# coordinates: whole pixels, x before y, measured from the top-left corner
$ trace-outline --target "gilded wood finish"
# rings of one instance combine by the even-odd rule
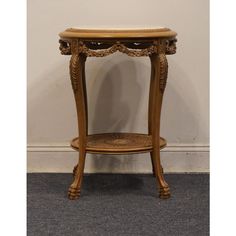
[[[91,153],[114,154],[127,154],[145,152],[149,152],[151,151],[153,147],[152,142],[152,137],[149,135],[134,133],[105,133],[103,134],[98,134],[88,135],[87,137],[87,141],[86,152]],[[79,149],[79,137],[72,139],[71,145],[74,149],[78,151]],[[166,145],[166,141],[165,139],[160,137],[159,141],[160,143],[160,147],[161,149],[165,147]]]
[[[162,28],[148,29],[81,29],[71,28],[67,29],[59,34],[60,38],[81,39],[112,39],[116,38],[121,39],[135,39],[139,38],[145,40],[145,39],[154,38],[174,38],[177,34],[173,31],[167,28],[160,27]]]
[[[72,54],[70,62],[70,74],[72,86],[76,103],[76,105],[78,120],[79,136],[81,141],[79,145],[80,152],[79,153],[79,158],[78,167],[75,171],[74,180],[69,189],[68,194],[69,199],[75,199],[79,198],[83,175],[85,162],[86,150],[87,128],[87,110],[86,108],[87,104],[87,100],[85,90],[86,85],[85,84],[84,71],[86,56],[79,53],[78,40],[73,40],[71,43],[71,52]]]
[[[159,198],[170,198],[170,190],[168,185],[164,179],[163,173],[163,169],[161,165],[160,158],[160,146],[159,142],[160,132],[160,124],[161,110],[163,94],[164,92],[166,83],[168,66],[167,61],[165,54],[165,50],[166,44],[165,42],[161,41],[159,47],[158,53],[150,56],[152,72],[151,75],[151,83],[152,89],[150,90],[149,105],[149,133],[152,137],[153,143],[153,148],[151,152],[151,156],[154,174],[160,187],[160,191]]]
[[[127,54],[127,55],[135,57],[150,56],[150,55],[158,52],[159,45],[157,39],[147,43],[138,41],[131,42],[123,41],[125,42],[118,41],[114,41],[109,43],[101,41],[96,42],[84,41],[78,40],[78,52],[84,54],[88,57],[103,57],[114,53],[117,51]],[[62,55],[71,55],[71,44],[72,40],[65,40],[60,39],[59,41],[60,45],[59,49],[60,49]],[[165,49],[165,53],[169,55],[176,53],[176,39],[167,39],[163,41],[165,41],[166,45]]]
[[[125,154],[145,152],[150,152],[153,170],[153,172],[160,190],[159,197],[164,199],[170,197],[170,189],[164,178],[163,171],[160,159],[160,150],[166,146],[166,140],[160,137],[160,122],[162,102],[167,80],[168,70],[168,64],[166,56],[176,53],[176,33],[166,28],[145,30],[97,30],[75,29],[69,29],[59,34],[61,38],[59,41],[61,54],[66,55],[71,55],[70,66],[70,77],[75,99],[78,119],[79,137],[72,140],[71,145],[75,150],[79,151],[79,160],[73,171],[74,179],[68,191],[68,197],[71,199],[79,199],[84,169],[86,152],[94,153],[113,154]],[[101,134],[88,135],[88,116],[86,87],[85,70],[85,62],[87,57],[103,57],[118,51],[134,57],[149,56],[151,63],[151,72],[149,98],[148,113],[148,134],[123,133]]]

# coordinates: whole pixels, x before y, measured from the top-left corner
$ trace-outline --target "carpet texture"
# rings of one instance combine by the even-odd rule
[[[96,235],[107,236],[125,235],[142,236],[148,235],[152,236],[202,236],[209,235],[209,174],[166,174],[165,177],[170,186],[172,195],[170,199],[166,200],[162,200],[158,198],[155,179],[152,175],[119,175],[103,174],[85,175],[83,183],[81,196],[79,200],[72,201],[67,199],[67,190],[72,181],[72,174],[28,174],[27,179],[27,232],[28,236],[60,235],[67,236],[92,236]]]

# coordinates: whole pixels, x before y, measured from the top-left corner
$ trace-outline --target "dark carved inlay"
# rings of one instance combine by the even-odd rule
[[[60,39],[59,41],[60,45],[59,49],[60,49],[62,55],[71,55],[71,47],[70,42]]]
[[[136,48],[134,43],[130,44],[126,44],[119,41],[114,42],[111,44],[106,43],[98,45],[98,43],[85,43],[81,41],[79,41],[79,53],[82,53],[89,57],[103,57],[114,53],[117,51],[124,53],[130,56],[135,57],[148,56],[154,53],[157,53],[158,49],[158,45],[156,41],[155,41],[147,47],[143,48],[141,47],[145,46],[140,43],[139,42],[136,46]],[[93,50],[96,45],[97,50]]]
[[[171,55],[171,54],[175,54],[176,52],[176,45],[177,39],[175,38],[176,39],[167,40],[166,43],[166,54]]]
[[[109,41],[88,41],[78,41],[78,52],[83,53],[90,57],[103,57],[109,55],[118,51],[126,54],[133,57],[149,56],[154,53],[157,53],[159,46],[157,40],[144,42],[138,41],[131,42]],[[66,55],[72,55],[71,43],[68,39],[68,41],[60,39],[59,41],[61,54]],[[166,44],[165,53],[168,55],[176,53],[176,46],[177,38],[166,40]]]

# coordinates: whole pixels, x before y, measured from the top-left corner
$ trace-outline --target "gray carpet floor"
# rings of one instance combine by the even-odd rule
[[[72,180],[72,174],[28,174],[27,179],[27,226],[28,236],[60,235],[67,236],[80,235],[85,236],[102,235],[100,236],[132,235],[175,236],[202,236],[209,235],[209,174],[166,174],[165,177],[171,188],[172,197],[167,200],[163,200],[159,199],[156,187],[155,178],[151,175],[120,175],[102,174],[86,175],[84,178],[80,200],[72,201],[67,199],[67,190]]]

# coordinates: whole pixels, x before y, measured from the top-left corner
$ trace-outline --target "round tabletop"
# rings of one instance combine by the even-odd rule
[[[98,28],[94,29],[86,28],[69,28],[59,34],[60,38],[88,38],[86,39],[93,38],[93,39],[100,38],[159,38],[159,37],[163,38],[168,37],[166,38],[174,37],[178,34],[168,28],[162,27],[158,27],[156,28],[129,28],[131,29],[125,28]]]

